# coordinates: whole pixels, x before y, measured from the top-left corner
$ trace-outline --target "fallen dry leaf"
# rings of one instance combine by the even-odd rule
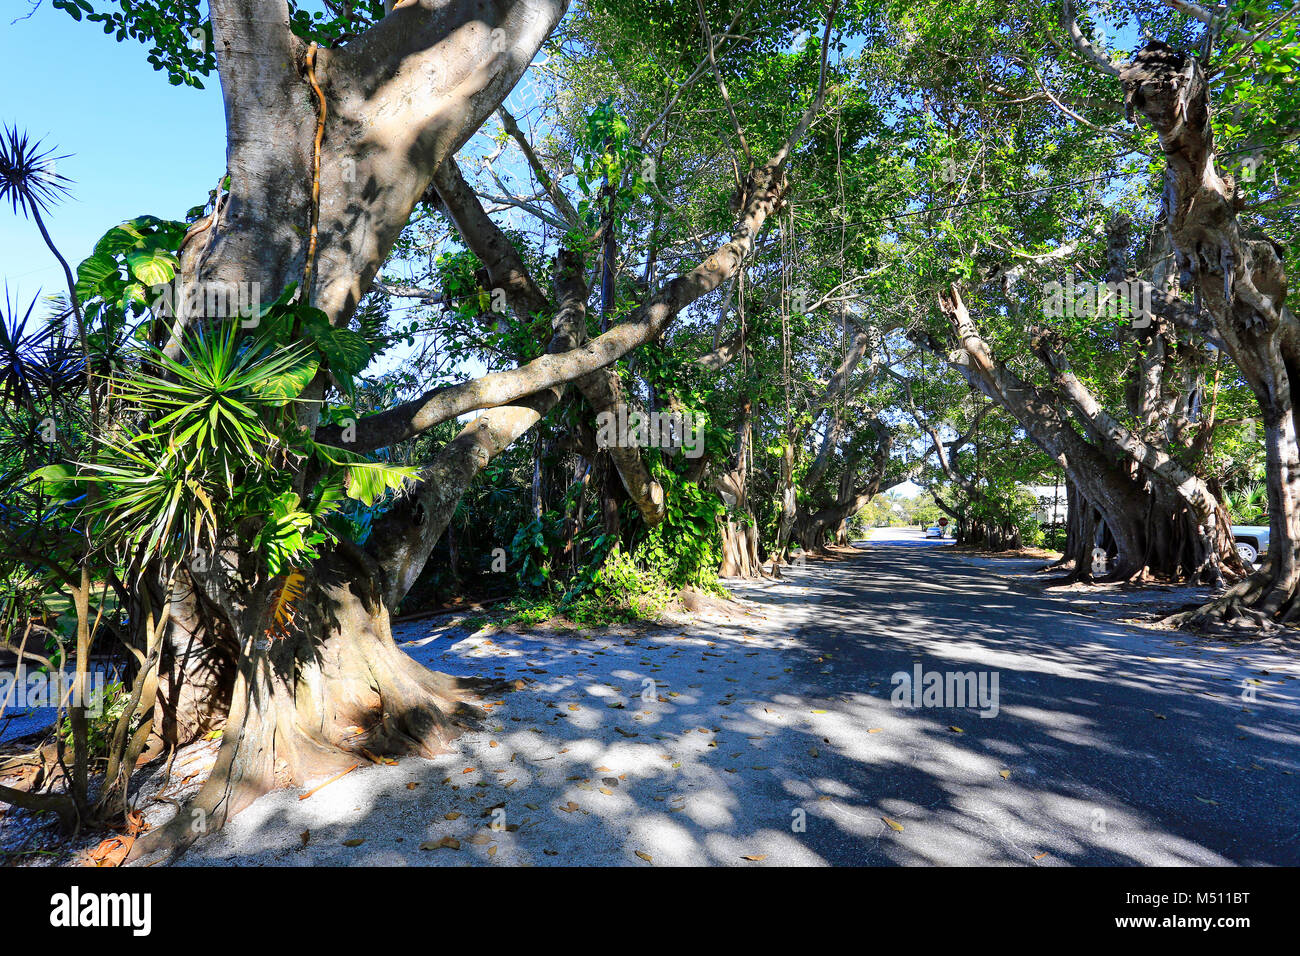
[[[135,838],[130,836],[123,837],[113,837],[103,841],[89,853],[90,860],[95,867],[115,867],[120,865],[130,851]]]
[[[651,855],[642,851],[638,850],[634,852],[636,856],[644,861],[652,863],[653,859]]]
[[[348,840],[343,841],[342,845],[346,847],[357,847],[365,842],[364,838],[353,838]]]
[[[900,823],[887,817],[880,818],[892,829],[898,832],[904,832],[904,826]]]
[[[419,850],[433,850],[443,848],[447,848],[455,850],[460,850],[460,841],[452,837],[448,836],[436,841],[427,841],[419,845]]]
[[[741,858],[748,861],[760,862],[768,858],[766,854],[759,854],[757,855],[745,855]]]

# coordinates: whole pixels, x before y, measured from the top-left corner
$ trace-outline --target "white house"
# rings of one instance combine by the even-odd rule
[[[1068,515],[1068,504],[1065,484],[1055,485],[1026,485],[1021,488],[1036,497],[1035,517],[1044,525],[1064,525]]]

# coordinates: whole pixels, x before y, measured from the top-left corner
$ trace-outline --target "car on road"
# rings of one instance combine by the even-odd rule
[[[1266,526],[1240,526],[1234,525],[1231,529],[1236,545],[1236,550],[1247,565],[1253,565],[1258,562],[1260,555],[1267,552],[1270,539],[1270,528]]]
[[[941,527],[937,526],[932,526],[926,529],[924,533],[924,537],[929,538],[933,537],[936,538],[942,538],[944,535],[944,531]]]

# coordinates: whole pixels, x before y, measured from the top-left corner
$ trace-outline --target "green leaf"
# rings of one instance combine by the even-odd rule
[[[94,251],[96,254],[117,255],[142,246],[146,240],[145,235],[131,222],[124,222],[107,231],[96,244]]]
[[[77,268],[77,280],[74,287],[76,295],[80,300],[85,301],[100,295],[103,283],[111,277],[118,277],[118,263],[110,254],[97,251],[81,262]]]
[[[319,368],[319,362],[313,358],[305,358],[296,365],[282,372],[255,383],[252,387],[255,394],[262,398],[289,401],[298,397],[316,375]]]
[[[351,377],[360,373],[369,363],[374,353],[364,336],[349,329],[335,328],[326,321],[314,318],[304,326],[329,365],[330,369],[338,375]]]
[[[135,249],[127,252],[125,257],[128,267],[133,275],[147,286],[160,286],[172,282],[178,263],[174,254],[162,249]]]
[[[79,496],[73,484],[76,475],[74,469],[69,464],[51,464],[38,469],[32,472],[29,479],[38,484],[42,493],[56,500],[66,501]]]
[[[365,462],[346,465],[348,497],[361,502],[367,506],[373,505],[375,500],[388,489],[399,490],[407,480],[416,481],[418,469],[411,466],[397,466]]]

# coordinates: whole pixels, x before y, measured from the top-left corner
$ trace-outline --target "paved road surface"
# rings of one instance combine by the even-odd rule
[[[894,711],[908,731],[890,758],[856,759],[853,753],[833,756],[839,779],[908,826],[891,847],[825,847],[831,862],[1020,863],[1048,850],[1049,859],[1073,864],[1300,863],[1300,694],[1296,658],[1169,632],[1128,629],[1068,610],[1060,597],[1043,595],[988,574],[991,561],[969,561],[906,532],[877,532],[862,558],[825,580],[815,620],[801,635],[833,655],[828,666],[804,659],[796,671],[806,692],[842,696],[862,708],[863,681],[888,686],[889,675],[921,664],[926,671],[997,671],[1001,704],[996,718],[953,709]],[[1253,689],[1254,702],[1243,701],[1243,680]],[[1006,780],[989,773],[1010,769]]]
[[[412,655],[441,670],[529,677],[537,682],[494,707],[487,729],[462,736],[452,754],[361,769],[303,802],[287,791],[265,797],[186,858],[186,863],[490,865],[533,864],[1167,865],[1300,863],[1300,713],[1294,656],[1108,623],[997,574],[1006,564],[956,555],[945,541],[924,541],[915,531],[879,534],[855,557],[828,565],[814,563],[788,580],[736,589],[762,606],[767,616],[625,634],[496,634],[492,640],[418,629],[403,634]],[[981,717],[979,707],[894,707],[892,675],[918,666],[927,672],[997,674],[997,716]],[[487,830],[494,807],[518,830]],[[418,849],[445,836],[459,840],[458,849]],[[1256,700],[1243,701],[1243,681],[1254,681]],[[657,682],[649,703],[640,696],[648,679]]]

